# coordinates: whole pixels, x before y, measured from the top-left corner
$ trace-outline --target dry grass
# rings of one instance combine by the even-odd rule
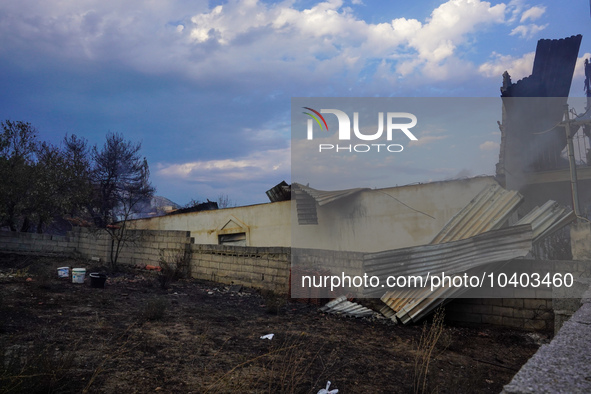
[[[162,320],[165,316],[166,310],[168,306],[168,303],[166,299],[162,297],[154,297],[147,300],[141,310],[140,319],[147,321],[158,321]]]
[[[315,393],[325,382],[334,365],[332,354],[323,354],[323,348],[314,348],[305,333],[288,335],[282,339],[269,341],[269,350],[261,355],[247,360],[237,365],[222,375],[206,389],[205,393],[240,392],[251,392],[284,393],[290,394],[297,393]]]
[[[413,367],[413,389],[414,393],[424,393],[427,391],[428,383],[429,365],[433,359],[433,353],[444,331],[444,310],[440,306],[435,313],[430,325],[424,324],[415,355]]]
[[[52,344],[35,343],[30,346],[16,344],[5,349],[0,349],[0,393],[53,392],[67,389],[69,376],[74,365],[75,350],[61,351]]]

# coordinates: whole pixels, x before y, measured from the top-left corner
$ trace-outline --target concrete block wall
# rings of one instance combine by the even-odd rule
[[[292,253],[291,282],[290,286],[292,298],[296,298],[306,300],[313,303],[320,303],[327,299],[335,298],[341,295],[346,295],[354,297],[362,297],[363,293],[355,293],[361,289],[342,285],[333,288],[322,279],[327,276],[350,277],[363,276],[363,257],[364,253],[313,249],[293,249]],[[310,277],[311,285],[302,286],[302,280],[303,276]],[[314,286],[322,284],[319,288]]]
[[[119,260],[121,264],[158,265],[162,256],[172,263],[179,254],[191,257],[191,273],[194,278],[209,280],[229,284],[238,284],[285,293],[290,291],[291,259],[294,252],[295,269],[314,270],[332,275],[363,275],[363,253],[300,249],[293,249],[281,247],[245,247],[195,244],[188,231],[171,231],[131,230],[131,240],[122,250]],[[456,299],[447,305],[447,319],[455,321],[491,324],[537,330],[552,330],[556,319],[569,317],[571,312],[564,314],[565,297],[552,298],[553,294],[541,293],[534,298],[525,298],[516,292],[512,298]],[[86,258],[100,257],[103,262],[108,262],[111,248],[111,240],[108,234],[101,232],[93,232],[83,228],[77,228],[66,236],[56,236],[41,234],[0,232],[0,251],[16,252],[68,254],[75,252]],[[533,260],[525,264],[531,264],[531,273],[543,266],[555,266],[553,270],[573,272],[577,281],[589,275],[589,262],[577,261],[539,261]],[[561,315],[556,318],[554,309],[560,309]],[[316,298],[311,293],[305,297]]]
[[[234,283],[257,288],[267,289],[282,293],[288,293],[291,258],[290,248],[276,247],[237,247],[218,245],[195,245],[189,231],[149,230],[130,230],[129,240],[120,252],[119,263],[134,265],[160,265],[160,257],[166,258],[167,262],[174,263],[178,254],[191,257],[191,273],[193,277],[230,284]],[[8,252],[27,253],[46,253],[65,254],[78,253],[85,258],[99,257],[102,262],[108,262],[111,249],[111,240],[109,235],[103,232],[96,232],[83,228],[76,228],[65,236],[40,235],[29,233],[0,232],[0,250]]]
[[[184,254],[191,240],[189,232],[185,231],[162,231],[140,230],[128,230],[126,237],[126,241],[119,254],[118,263],[133,265],[159,265],[159,261],[162,253],[167,260],[173,260],[175,255],[179,253]],[[90,231],[85,228],[76,228],[68,234],[71,244],[75,246],[76,251],[86,258],[99,257],[103,263],[110,261],[112,242],[110,235],[102,231]]]
[[[339,275],[360,276],[364,275],[363,266],[363,259],[364,253],[358,252],[348,252],[327,250],[311,249],[294,249],[293,254],[294,266],[305,268],[330,271],[330,275]]]
[[[552,303],[552,299],[536,299],[532,298],[528,299],[518,298],[497,298],[495,299],[456,299],[446,305],[446,319],[450,321],[472,323],[479,323],[496,325],[519,328],[530,330],[553,330],[554,326],[554,316]]]
[[[175,231],[161,230],[157,231],[145,230],[129,230],[129,240],[120,252],[119,260],[125,264],[138,265],[152,265],[159,266],[161,257],[171,264],[175,264],[177,257],[182,257],[189,252],[189,246],[192,242],[189,231]]]
[[[466,298],[452,300],[446,307],[446,318],[451,321],[492,324],[534,330],[540,330],[557,331],[563,321],[567,319],[576,311],[577,307],[569,307],[573,302],[578,305],[581,289],[580,281],[584,278],[589,276],[590,266],[589,261],[537,260],[532,259],[515,262],[516,269],[521,272],[536,272],[569,273],[573,275],[574,282],[572,287],[568,288],[549,289],[540,287],[533,294],[520,289],[504,289],[503,298]]]
[[[578,221],[570,226],[571,247],[573,259],[576,260],[591,260],[591,223],[582,221]]]
[[[24,233],[0,231],[0,250],[12,252],[37,253],[43,254],[47,253],[58,254],[69,254],[75,252],[75,245],[68,236],[60,236],[44,234]]]
[[[76,252],[77,252],[86,258],[100,258],[102,263],[109,261],[110,247],[110,238],[103,232],[92,232],[85,228],[75,228],[67,234],[73,247],[74,245]]]
[[[289,289],[289,276],[291,260],[290,248],[278,247],[243,247],[235,246],[191,244],[192,265],[192,276],[196,278],[214,281],[227,284],[237,284],[270,290],[280,293],[287,293]]]

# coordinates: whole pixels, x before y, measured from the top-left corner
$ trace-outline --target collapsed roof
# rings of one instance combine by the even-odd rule
[[[424,277],[433,272],[445,272],[451,275],[459,275],[470,270],[505,262],[513,259],[525,257],[531,250],[533,243],[572,222],[576,218],[570,208],[563,207],[551,200],[533,210],[510,227],[500,228],[519,206],[524,199],[518,192],[508,191],[497,185],[485,188],[463,209],[454,216],[434,238],[430,244],[414,247],[369,254],[364,256],[364,270],[368,275],[377,276],[382,280],[391,275],[416,275]],[[466,289],[452,287],[440,286],[432,290],[429,286],[412,289],[399,289],[382,294],[381,300],[388,306],[380,312],[395,321],[399,320],[405,324],[418,321],[434,310],[438,306],[456,297]],[[369,295],[379,296],[379,291]]]

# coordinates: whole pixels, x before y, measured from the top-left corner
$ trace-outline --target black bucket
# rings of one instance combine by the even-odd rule
[[[106,274],[98,273],[94,272],[89,274],[91,287],[94,288],[104,288],[107,277],[107,275]]]

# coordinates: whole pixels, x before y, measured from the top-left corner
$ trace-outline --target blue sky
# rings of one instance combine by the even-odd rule
[[[268,201],[263,192],[283,180],[290,181],[290,106],[292,97],[498,97],[502,71],[508,70],[514,81],[530,74],[537,39],[584,35],[571,95],[582,96],[583,76],[582,61],[591,51],[587,32],[591,30],[591,20],[588,0],[557,1],[513,0],[508,2],[471,0],[429,1],[288,1],[284,2],[156,0],[152,1],[88,0],[0,1],[0,119],[23,120],[34,124],[42,138],[58,144],[66,133],[85,137],[93,144],[102,142],[107,131],[122,132],[127,139],[142,142],[142,153],[147,157],[157,193],[183,205],[191,199],[203,200],[225,194],[241,205]],[[399,176],[392,183],[401,184],[493,173],[500,139],[494,124],[461,141],[466,160],[447,163],[443,155],[438,163],[445,171],[418,174],[398,166]],[[433,158],[440,151],[458,144],[452,136],[420,135],[421,146],[430,147],[416,153],[414,160],[421,162],[420,154]]]

